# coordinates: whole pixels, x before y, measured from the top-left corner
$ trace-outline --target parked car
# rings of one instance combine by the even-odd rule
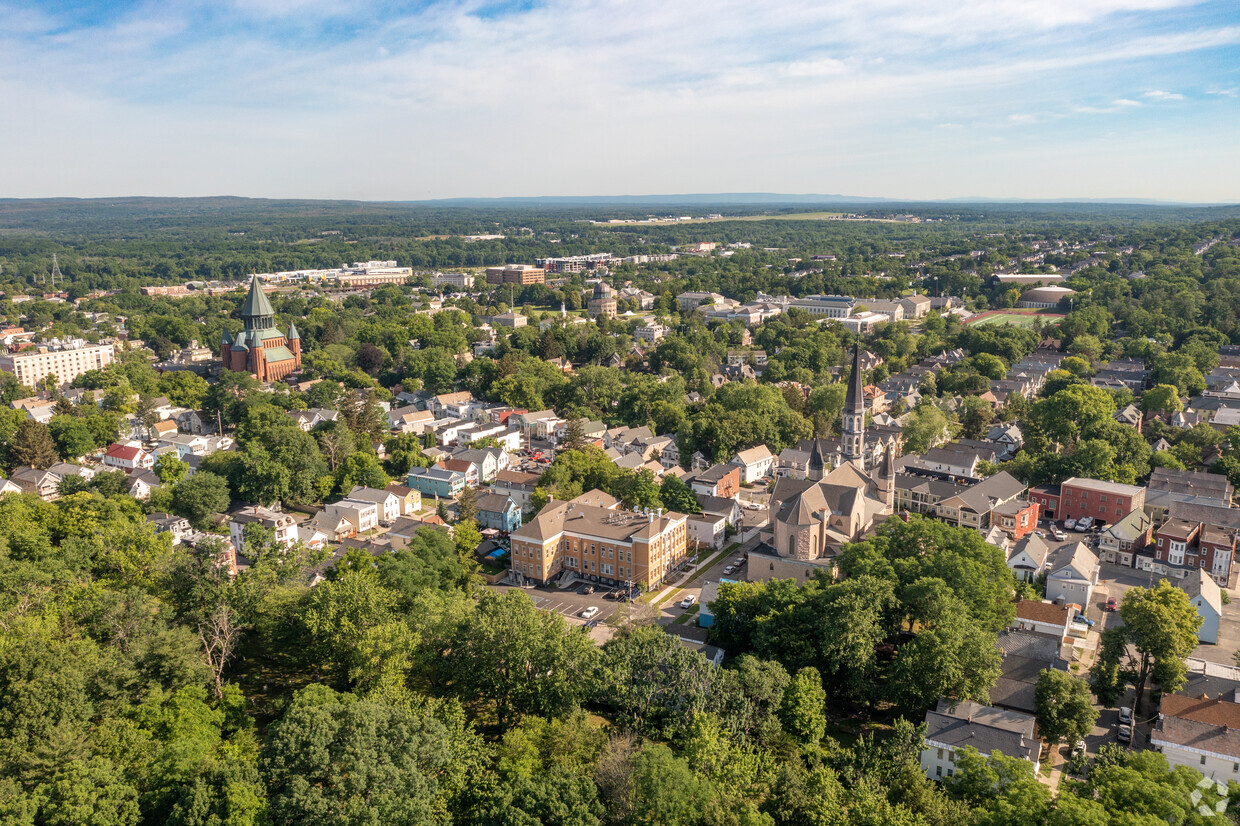
[[[597,606],[590,606],[579,613],[580,618],[590,619],[599,613],[599,609]]]
[[[1073,517],[1073,519],[1068,519],[1064,521],[1063,526],[1064,530],[1076,530],[1076,521]]]
[[[1111,612],[1116,612],[1118,609],[1118,600],[1113,596],[1107,598],[1106,605],[1106,611]]]
[[[722,572],[725,575],[730,575],[734,573],[736,569],[733,565],[725,566]]]
[[[1118,740],[1123,743],[1130,743],[1132,738],[1132,726],[1128,724],[1120,724],[1118,728],[1117,737]]]
[[[743,566],[746,561],[744,557],[738,557],[732,562],[733,567],[738,568]]]
[[[1077,521],[1076,528],[1077,531],[1084,532],[1090,530],[1094,522],[1093,517],[1087,516]]]
[[[679,607],[683,609],[687,609],[691,607],[696,603],[697,597],[691,594],[684,597],[679,603]]]
[[[586,585],[581,589],[580,593],[584,595],[589,595],[595,593],[595,587],[592,585]]]
[[[1081,753],[1085,753],[1087,749],[1087,745],[1085,739],[1078,739],[1073,745],[1070,751],[1071,756]]]
[[[1055,540],[1063,542],[1066,538],[1066,535],[1057,527],[1053,526],[1051,529],[1051,534]]]
[[[1132,708],[1128,707],[1121,707],[1119,710],[1119,720],[1122,725],[1132,725]]]
[[[1095,624],[1095,622],[1084,615],[1080,613],[1076,613],[1074,617],[1074,622],[1080,623],[1092,628]]]

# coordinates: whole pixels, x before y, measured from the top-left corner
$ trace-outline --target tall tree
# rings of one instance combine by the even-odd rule
[[[1093,706],[1088,682],[1083,679],[1062,671],[1047,669],[1040,674],[1035,690],[1035,713],[1041,733],[1053,746],[1063,742],[1075,742],[1090,733],[1099,713]]]
[[[1119,612],[1124,625],[1107,629],[1103,634],[1099,660],[1092,672],[1094,689],[1100,700],[1109,702],[1121,693],[1124,685],[1131,682],[1136,690],[1136,712],[1140,714],[1145,689],[1150,679],[1158,683],[1163,692],[1179,691],[1187,678],[1187,658],[1198,644],[1197,634],[1202,619],[1183,590],[1162,579],[1153,590],[1135,586],[1125,594]]]
[[[25,419],[18,426],[9,446],[9,456],[11,467],[33,467],[43,469],[49,467],[57,461],[57,452],[52,436],[47,426],[32,419]]]

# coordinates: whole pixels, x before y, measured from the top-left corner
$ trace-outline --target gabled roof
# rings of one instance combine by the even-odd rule
[[[111,457],[129,461],[137,460],[144,452],[139,448],[113,443],[108,449],[105,455]]]
[[[1073,545],[1061,547],[1052,559],[1050,576],[1062,579],[1078,579],[1091,580],[1100,565],[1097,557],[1084,543],[1078,542]]]
[[[983,754],[998,751],[1006,756],[1033,760],[1041,749],[1034,735],[1034,716],[1022,713],[1006,711],[968,701],[955,701],[945,698],[940,700],[937,709],[926,713],[926,740],[956,748],[971,746]]]

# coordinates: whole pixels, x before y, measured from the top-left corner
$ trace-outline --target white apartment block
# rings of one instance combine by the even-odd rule
[[[71,382],[82,374],[91,370],[102,369],[114,361],[114,348],[112,344],[98,345],[79,339],[57,339],[24,352],[0,355],[0,369],[14,374],[21,384],[33,387],[46,378],[50,374],[54,374],[61,385]]]

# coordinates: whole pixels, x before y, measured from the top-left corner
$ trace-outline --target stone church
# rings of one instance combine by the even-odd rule
[[[803,582],[819,570],[834,573],[834,559],[843,545],[858,539],[893,511],[896,469],[896,441],[886,440],[881,461],[869,469],[865,460],[865,411],[859,346],[854,352],[853,367],[844,407],[838,465],[813,444],[806,478],[778,477],[771,492],[771,528],[751,555],[748,574],[751,579],[795,578]]]

